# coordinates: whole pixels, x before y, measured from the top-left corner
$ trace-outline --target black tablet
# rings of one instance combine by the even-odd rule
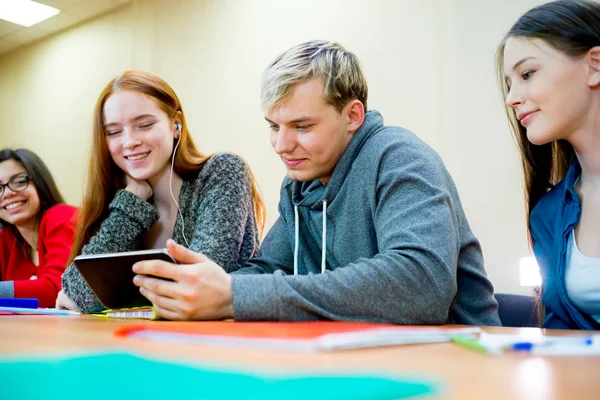
[[[152,304],[139,291],[138,287],[133,284],[133,279],[136,274],[132,270],[132,266],[137,262],[145,260],[161,260],[176,263],[166,248],[136,251],[77,256],[74,260],[74,264],[103,306],[109,309],[125,308],[146,306]]]

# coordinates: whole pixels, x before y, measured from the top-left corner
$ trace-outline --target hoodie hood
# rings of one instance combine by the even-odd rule
[[[318,179],[307,182],[293,181],[289,178],[285,178],[284,186],[291,185],[292,201],[294,206],[308,207],[314,210],[321,210],[323,206],[323,201],[330,203],[334,200],[351,168],[353,163],[366,141],[384,126],[383,118],[379,112],[372,110],[366,113],[364,122],[355,133],[342,154],[335,167],[329,183],[326,185],[322,184]]]

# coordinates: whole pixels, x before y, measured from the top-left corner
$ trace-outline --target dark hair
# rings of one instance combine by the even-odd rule
[[[508,94],[508,86],[505,78],[504,63],[504,50],[507,40],[512,37],[540,39],[556,49],[571,57],[582,57],[592,48],[600,45],[600,4],[584,0],[559,0],[540,5],[530,10],[520,17],[503,39],[496,53],[496,67],[504,101]],[[565,177],[567,170],[576,157],[573,147],[566,141],[562,140],[542,145],[534,145],[528,141],[525,129],[520,125],[511,109],[506,106],[506,111],[511,129],[516,139],[522,158],[525,186],[525,199],[527,211],[527,223],[529,237],[530,233],[529,217],[533,208],[545,193]]]
[[[0,151],[0,163],[9,160],[14,160],[20,163],[25,169],[37,191],[40,203],[40,211],[38,214],[37,221],[38,225],[46,210],[57,204],[63,204],[64,200],[59,191],[50,172],[45,164],[36,154],[29,150],[21,148],[16,150],[5,148]],[[0,219],[0,224],[10,227],[20,241],[24,240],[18,232],[15,227]]]
[[[536,39],[542,40],[554,48],[571,57],[582,57],[592,48],[600,45],[600,4],[585,0],[560,0],[544,4],[531,9],[518,19],[503,39],[496,53],[496,68],[504,101],[508,94],[508,85],[506,81],[504,67],[504,51],[507,40],[512,37]],[[521,154],[525,185],[525,196],[528,236],[531,241],[530,213],[545,193],[564,178],[571,164],[576,158],[575,152],[571,144],[563,139],[542,145],[535,145],[528,141],[525,128],[518,122],[513,111],[507,106],[506,111],[510,127],[517,142]],[[544,308],[541,300],[543,287],[537,294],[537,317],[540,322],[544,320]]]

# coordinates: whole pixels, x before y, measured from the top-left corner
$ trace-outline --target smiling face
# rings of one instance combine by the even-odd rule
[[[271,144],[286,166],[290,179],[300,181],[311,181],[317,179],[326,184],[329,180],[338,161],[346,148],[356,129],[348,115],[351,103],[340,112],[335,107],[324,100],[323,93],[323,83],[321,78],[314,78],[296,84],[290,95],[280,104],[267,112],[265,118],[270,125],[271,132],[270,137]]]
[[[103,122],[107,145],[111,156],[116,165],[127,174],[137,180],[151,180],[160,176],[169,169],[174,145],[175,131],[174,123],[158,106],[149,96],[131,91],[118,91],[110,96],[106,101],[103,108]]]
[[[577,58],[570,57],[557,50],[542,40],[512,37],[507,40],[504,50],[504,69],[510,90],[506,99],[506,104],[513,109],[521,125],[526,129],[528,140],[534,144],[539,145],[562,139],[571,140],[575,134],[585,128],[592,104],[588,82],[587,63],[585,57]]]
[[[40,211],[40,201],[37,190],[32,182],[28,182],[27,186],[24,190],[15,192],[10,187],[6,186],[0,199],[0,219],[18,227],[21,226],[29,226],[35,222]],[[5,184],[12,181],[11,187],[19,188],[24,187],[27,181],[28,173],[26,169],[16,160],[10,159],[0,163],[0,184]]]

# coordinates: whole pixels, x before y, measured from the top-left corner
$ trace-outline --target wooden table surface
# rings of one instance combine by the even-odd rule
[[[325,353],[305,353],[161,343],[114,337],[114,330],[127,324],[163,324],[169,322],[155,322],[114,320],[110,321],[91,316],[72,317],[15,315],[0,317],[0,352],[4,357],[8,354],[79,354],[86,351],[109,350],[125,350],[144,355],[157,356],[205,365],[232,367],[249,371],[277,374],[288,372],[334,372],[347,371],[380,372],[388,376],[428,378],[441,382],[444,386],[439,399],[600,399],[600,356],[533,356],[526,354],[507,354],[495,356],[480,353],[449,343],[404,346]],[[483,328],[490,333],[518,333],[526,335],[549,335],[582,334],[582,332],[552,331],[530,328]]]

